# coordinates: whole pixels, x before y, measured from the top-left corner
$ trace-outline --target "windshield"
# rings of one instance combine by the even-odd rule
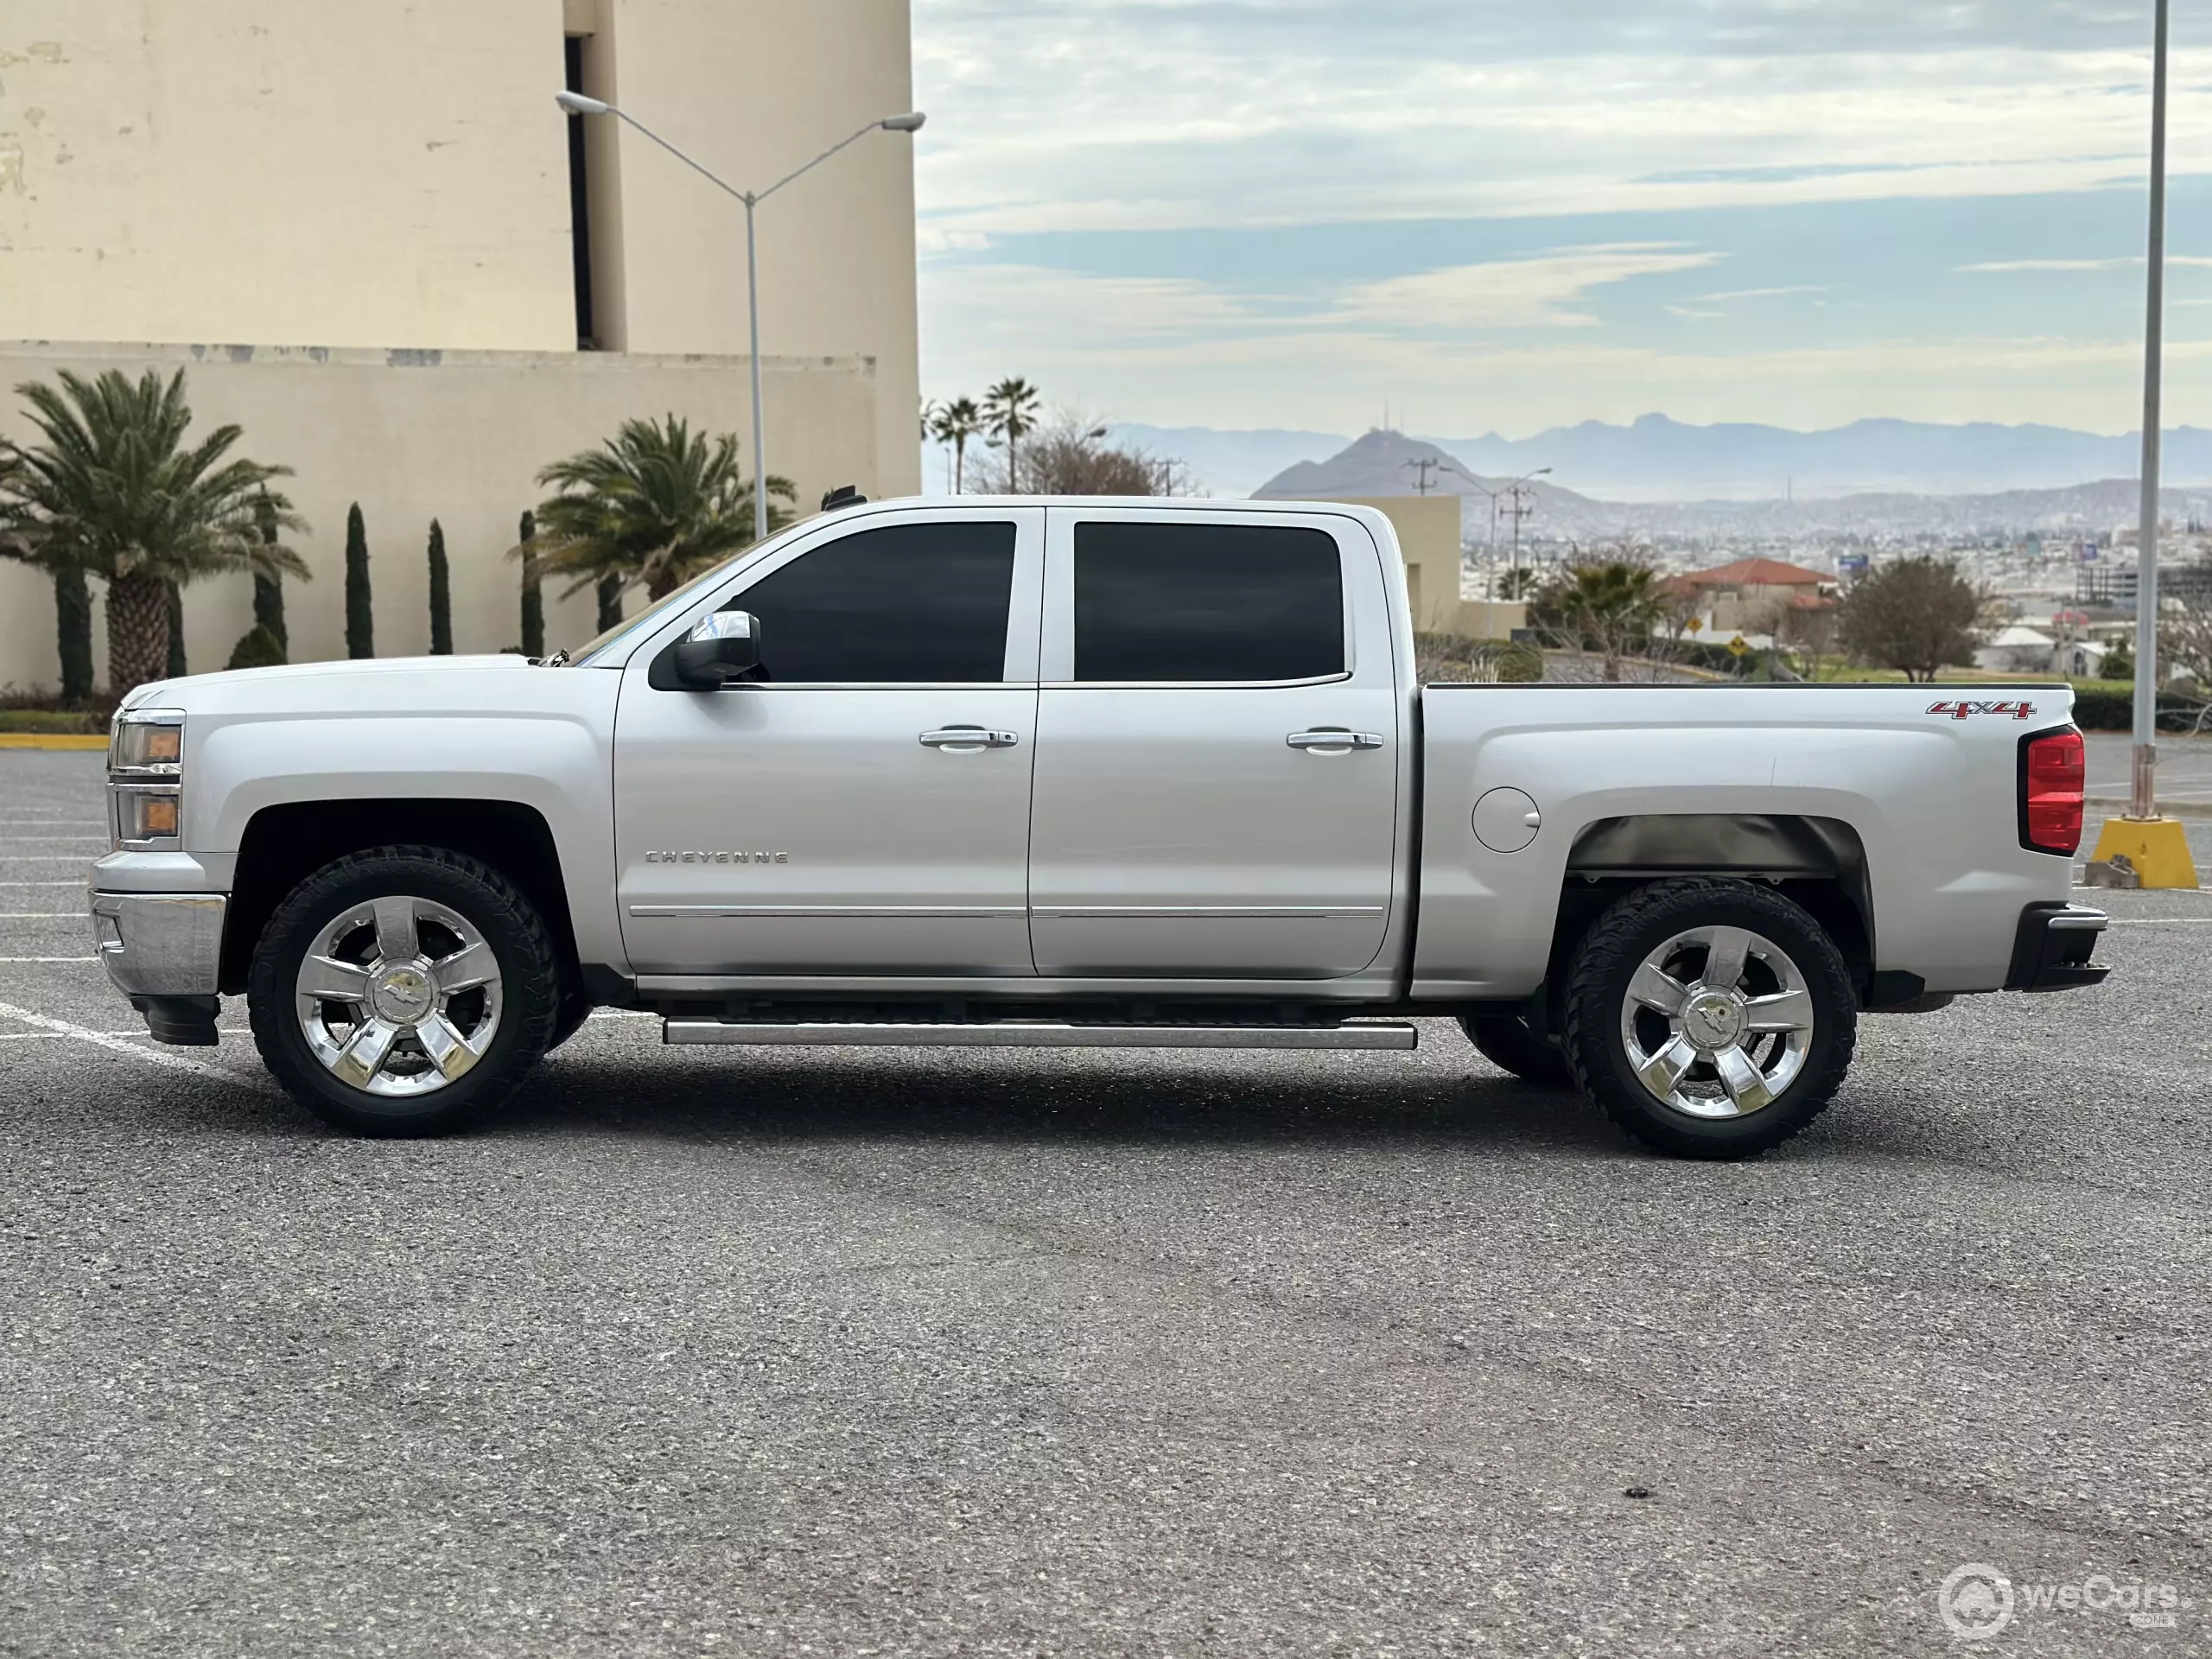
[[[588,665],[592,657],[635,629],[656,626],[664,617],[692,602],[701,590],[726,577],[737,564],[760,550],[757,545],[700,575],[636,616],[628,617],[586,642],[571,654],[568,666]]]

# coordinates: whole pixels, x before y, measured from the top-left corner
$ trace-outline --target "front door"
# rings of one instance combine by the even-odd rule
[[[621,926],[632,968],[645,974],[1031,976],[1026,904],[1028,813],[1035,734],[1037,643],[1044,513],[1038,508],[836,517],[703,600],[632,658],[616,722],[615,823]],[[759,620],[762,679],[705,691],[655,688],[651,665],[702,613],[743,609]]]
[[[1327,978],[1357,974],[1381,953],[1392,898],[1400,732],[1389,596],[1374,539],[1357,518],[1320,513],[1227,514],[1159,508],[1050,508],[1044,646],[1031,854],[1032,938],[1040,974],[1073,976]]]

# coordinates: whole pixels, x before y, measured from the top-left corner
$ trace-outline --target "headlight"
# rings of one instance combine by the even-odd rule
[[[137,850],[168,850],[180,846],[184,714],[174,709],[131,709],[118,714],[111,732],[109,773],[115,846]]]
[[[172,776],[181,769],[184,715],[180,710],[128,710],[117,715],[111,732],[110,772]]]

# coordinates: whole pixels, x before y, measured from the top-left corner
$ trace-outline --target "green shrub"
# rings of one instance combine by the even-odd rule
[[[47,734],[100,734],[107,729],[107,722],[95,714],[73,711],[14,709],[0,710],[0,733]]]
[[[1536,683],[1543,679],[1544,664],[1541,652],[1531,645],[1479,639],[1457,634],[1420,634],[1416,635],[1416,676],[1427,683]]]
[[[284,664],[287,659],[286,648],[265,626],[257,625],[239,638],[226,665],[231,671]]]
[[[453,655],[453,641],[449,566],[442,525],[435,518],[430,524],[428,547],[430,655]]]
[[[357,502],[349,508],[345,552],[345,628],[348,658],[365,658],[374,657],[372,606],[370,577],[369,556],[361,511]]]
[[[2087,731],[2126,732],[2133,730],[2133,699],[2132,689],[2104,687],[2088,683],[2077,689],[2074,708],[2075,722]],[[2158,698],[2158,728],[2165,731],[2195,731],[2202,705],[2199,701],[2164,693]]]
[[[1529,645],[1516,643],[1501,647],[1496,657],[1498,680],[1502,683],[1531,683],[1542,682],[1545,670],[1544,659],[1541,651]]]
[[[92,607],[85,569],[81,564],[69,563],[54,571],[53,581],[56,604],[61,699],[66,703],[80,704],[91,699],[93,686]]]
[[[544,613],[541,577],[535,546],[536,524],[534,512],[526,510],[522,513],[518,531],[522,562],[520,619],[522,637],[521,653],[531,658],[543,658],[545,654]]]

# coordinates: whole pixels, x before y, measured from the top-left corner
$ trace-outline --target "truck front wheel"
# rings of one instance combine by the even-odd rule
[[[470,1123],[500,1104],[550,1044],[560,1007],[560,965],[542,918],[514,886],[482,862],[442,849],[402,845],[341,857],[306,879],[280,904],[256,945],[249,1000],[251,1028],[264,1063],[297,1102],[333,1126],[366,1135],[404,1136],[446,1133]]]
[[[1718,1160],[1757,1156],[1796,1135],[1828,1105],[1847,1071],[1855,1045],[1856,1003],[1845,960],[1819,924],[1804,910],[1772,889],[1742,881],[1691,876],[1657,882],[1626,895],[1605,913],[1579,945],[1569,975],[1564,1049],[1577,1082],[1621,1128],[1649,1147],[1680,1156]]]

